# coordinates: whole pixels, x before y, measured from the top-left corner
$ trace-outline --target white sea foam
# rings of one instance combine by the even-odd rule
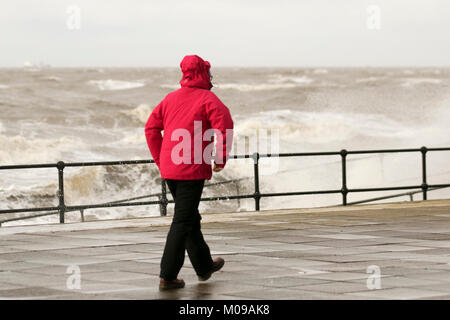
[[[137,88],[145,86],[145,83],[139,82],[134,82],[118,80],[106,79],[108,80],[92,80],[88,81],[88,84],[96,86],[99,90],[106,91],[123,90]]]
[[[373,77],[360,78],[355,80],[357,84],[358,83],[373,83],[378,81],[384,79],[384,77],[375,77],[371,76]]]
[[[308,112],[288,110],[278,110],[274,111],[261,112],[237,123],[235,132],[237,136],[247,136],[252,134],[262,128],[279,130],[280,137],[287,142],[292,142],[307,141],[311,143],[320,143],[334,141],[343,141],[359,135],[363,136],[376,137],[403,138],[412,136],[412,131],[399,123],[382,115],[374,114],[339,113],[325,112]]]
[[[403,70],[403,72],[402,73],[406,75],[414,75],[415,73],[415,71],[407,69],[408,70]]]
[[[450,101],[446,100],[445,94],[449,78],[444,68],[441,73],[428,69],[417,69],[404,73],[402,69],[391,69],[369,73],[365,69],[341,71],[314,69],[249,70],[240,68],[222,70],[215,78],[218,94],[232,110],[237,141],[255,134],[258,129],[279,129],[281,152],[335,151],[344,148],[349,149],[394,148],[446,146],[450,143],[449,122]],[[60,161],[102,161],[152,158],[146,145],[143,127],[152,109],[169,90],[179,89],[179,74],[168,74],[162,78],[159,69],[146,74],[126,69],[122,73],[109,69],[93,69],[82,73],[78,70],[45,72],[32,76],[36,80],[23,87],[23,94],[16,94],[16,80],[3,80],[0,89],[6,112],[0,117],[4,127],[0,132],[0,164],[43,163]],[[107,202],[161,191],[155,165],[81,167],[65,169],[66,200],[69,205]],[[276,162],[277,158],[262,158],[260,164],[261,192],[271,192],[332,189],[341,187],[341,159],[337,157],[280,158],[280,172],[266,177],[268,163]],[[0,178],[0,199],[7,208],[46,206],[53,202],[57,206],[57,178],[55,168],[34,170],[5,170]],[[401,155],[367,156],[367,161],[354,162],[356,156],[348,159],[349,187],[370,187],[393,185],[396,179],[410,179],[412,185],[420,180],[420,164],[400,161],[390,165],[383,161],[390,157],[394,160]],[[310,207],[336,204],[342,201],[340,194],[293,197],[275,197],[261,201],[262,208]],[[252,159],[229,160],[226,170],[213,176],[213,182],[223,179],[248,178],[239,185],[240,194],[251,194],[253,190],[253,174]],[[89,209],[85,213],[87,219],[110,219],[159,214],[158,205],[123,208]],[[117,102],[113,96],[86,95],[86,89],[99,90],[119,90],[154,82],[155,86],[151,96],[143,90],[132,91],[132,100],[149,103],[128,107],[129,97],[120,97]],[[202,212],[212,212],[254,209],[254,199],[241,199],[239,208],[236,200],[200,203]],[[235,184],[226,184],[217,189],[205,188],[205,196],[234,195],[237,191]],[[441,173],[448,170],[449,158],[432,165],[437,184],[448,178]],[[417,94],[406,96],[404,91],[386,87],[378,88],[372,86],[378,82],[413,88]],[[63,78],[67,86],[55,87],[46,93],[50,81],[58,81]],[[67,213],[67,221],[80,221],[79,212]],[[426,93],[431,87],[443,93],[432,99]],[[38,222],[57,222],[58,217],[41,217]],[[351,201],[370,196],[366,194],[350,195]],[[114,104],[111,113],[103,114],[100,109]],[[319,87],[324,90],[298,90],[309,86]],[[430,156],[430,161],[435,161],[440,152]],[[409,180],[404,180],[397,185],[410,185]],[[326,90],[331,87],[342,87],[342,90]],[[34,219],[16,223],[36,223]],[[355,90],[355,84],[362,88],[371,90]],[[24,78],[31,76],[28,72],[23,72]],[[83,86],[73,85],[80,80]],[[261,110],[273,110],[269,112],[257,112]]]
[[[303,84],[309,84],[313,82],[314,82],[314,80],[310,78],[303,76],[301,77],[291,77],[286,79],[289,81],[293,81],[294,83]]]
[[[65,152],[69,152],[75,149],[84,147],[84,144],[80,140],[66,137],[62,137],[57,139],[32,139],[21,136],[10,136],[0,135],[0,144],[2,147],[0,150],[0,163],[5,165],[8,164],[41,163],[61,160],[62,154]]]
[[[327,69],[319,68],[318,69],[314,69],[312,72],[315,74],[328,74],[328,70]]]
[[[265,83],[255,84],[235,83],[225,83],[221,84],[217,84],[214,86],[220,89],[231,89],[240,91],[244,92],[255,91],[275,90],[278,89],[286,89],[293,88],[298,86],[298,84],[292,83]]]
[[[269,77],[268,82],[252,83],[214,83],[215,88],[227,90],[228,89],[237,90],[242,92],[261,91],[283,89],[288,89],[297,87],[302,86],[306,86],[314,82],[314,79],[304,76],[284,76],[280,74],[274,74]],[[181,87],[178,85],[170,84],[163,84],[159,87],[171,89],[177,89]]]
[[[155,168],[139,166],[130,167],[124,166],[95,166],[66,170],[64,182],[65,202],[70,205],[84,203],[104,203],[129,197],[133,195],[159,192],[160,185],[154,180],[157,173]],[[44,176],[39,180],[30,181],[28,176],[24,176],[21,184],[5,187],[2,196],[6,197],[17,207],[28,207],[39,204],[50,206],[49,200],[53,199],[53,205],[57,205],[55,193],[57,182],[44,182],[54,180]],[[87,214],[89,219],[105,219],[124,218],[124,210],[130,217],[156,215],[159,207],[153,206],[144,210],[134,207],[127,208],[91,209]],[[45,217],[11,224],[48,223],[54,221],[54,217]],[[80,221],[79,213],[67,215],[67,222]],[[22,185],[25,180],[27,185]]]
[[[122,111],[120,112],[131,117],[135,119],[144,124],[146,123],[153,109],[150,105],[146,104],[141,104],[136,107],[136,108],[129,110]]]
[[[306,86],[314,82],[314,79],[304,76],[286,76],[279,74],[274,74],[269,77],[268,82],[254,83],[219,83],[214,85],[219,89],[230,89],[237,90],[242,92],[261,91],[283,89],[290,89],[292,88]]]
[[[437,85],[441,84],[442,81],[440,79],[430,78],[404,78],[401,85],[404,87],[414,87],[414,86],[426,84]]]
[[[146,143],[145,134],[144,136],[143,130],[138,130],[140,131],[134,134],[125,136],[125,137],[118,141],[119,144],[132,145],[140,145],[144,146]]]
[[[58,82],[62,80],[60,77],[54,76],[49,76],[41,78],[44,80]]]
[[[283,83],[292,83],[300,85],[307,85],[315,81],[313,79],[306,76],[286,76],[279,74],[275,74],[276,75],[272,75],[268,82],[280,84]]]

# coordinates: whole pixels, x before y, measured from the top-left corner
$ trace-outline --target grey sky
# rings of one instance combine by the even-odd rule
[[[185,54],[198,54],[216,66],[450,66],[450,2],[446,0],[257,0],[200,0],[196,1],[166,0],[71,0],[3,0],[0,5],[0,67],[22,66],[25,61],[44,62],[54,66],[177,66]],[[75,5],[81,9],[81,29],[70,30],[66,24],[70,14],[65,11],[71,5]],[[366,25],[369,15],[366,8],[370,5],[377,5],[381,11],[380,30],[369,29]]]

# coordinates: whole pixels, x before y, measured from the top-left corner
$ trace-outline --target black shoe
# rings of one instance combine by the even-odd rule
[[[205,281],[209,279],[213,273],[218,271],[224,266],[225,260],[219,257],[213,261],[213,266],[211,270],[206,274],[202,276],[198,276],[199,281]]]
[[[162,279],[160,279],[159,290],[165,290],[183,288],[185,285],[185,283],[183,279],[177,279],[169,281]]]

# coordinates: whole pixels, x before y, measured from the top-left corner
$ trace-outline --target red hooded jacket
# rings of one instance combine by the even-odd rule
[[[191,180],[210,179],[212,175],[211,163],[214,137],[213,130],[217,137],[216,150],[214,161],[218,167],[224,167],[232,145],[233,131],[233,122],[229,110],[211,90],[212,86],[210,79],[210,63],[195,55],[185,56],[180,65],[183,75],[181,82],[181,88],[168,94],[153,110],[145,126],[145,132],[147,143],[153,158],[160,170],[162,179]],[[161,131],[165,131],[163,137]]]

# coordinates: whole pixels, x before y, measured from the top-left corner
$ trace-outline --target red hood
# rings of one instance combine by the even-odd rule
[[[210,78],[209,70],[211,66],[209,62],[204,60],[196,55],[189,55],[184,57],[180,64],[183,75],[182,79],[180,83],[182,87],[196,87],[210,90],[213,87]]]

